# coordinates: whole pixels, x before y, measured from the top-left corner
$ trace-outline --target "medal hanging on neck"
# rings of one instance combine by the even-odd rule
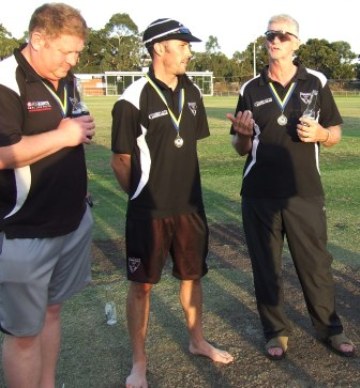
[[[181,148],[183,146],[184,142],[184,141],[179,135],[178,133],[174,141],[174,143],[177,148]]]
[[[68,108],[68,95],[66,86],[64,86],[64,98],[63,96],[64,101],[62,102],[58,95],[56,94],[54,90],[52,90],[50,86],[48,86],[44,81],[43,84],[54,98],[59,106],[62,112],[63,117],[66,117],[67,112]]]
[[[287,92],[283,100],[281,99],[276,90],[272,82],[270,82],[269,85],[270,90],[276,102],[280,108],[281,110],[281,115],[277,118],[277,122],[280,126],[284,126],[287,124],[288,120],[284,113],[285,108],[296,86],[296,82],[293,82]]]
[[[180,129],[180,123],[182,115],[185,98],[185,92],[183,88],[180,90],[179,97],[179,115],[177,119],[176,117],[168,105],[168,104],[163,94],[156,84],[152,81],[148,75],[146,75],[146,77],[150,84],[154,89],[165,104],[169,114],[174,127],[177,133],[174,142],[175,147],[180,148],[183,146],[184,142],[179,133]]]

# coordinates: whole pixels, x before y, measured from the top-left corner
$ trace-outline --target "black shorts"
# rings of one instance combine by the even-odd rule
[[[167,258],[169,253],[173,261],[173,276],[181,280],[195,280],[200,278],[206,274],[208,270],[206,260],[208,249],[209,232],[205,215],[196,213],[191,213],[163,218],[147,219],[127,219],[126,226],[127,275],[129,280],[142,283],[149,283],[154,284],[159,281]]]

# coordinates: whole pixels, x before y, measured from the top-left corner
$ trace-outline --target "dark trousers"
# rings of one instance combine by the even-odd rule
[[[290,324],[284,312],[284,300],[282,272],[282,253],[285,235],[287,240],[290,251],[313,325],[321,338],[340,333],[344,330],[335,309],[335,297],[334,282],[331,270],[332,257],[326,248],[327,240],[327,228],[324,201],[323,197],[309,198],[294,197],[289,199],[256,199],[242,197],[242,209],[243,225],[252,265],[257,306],[262,324],[266,341],[279,335],[288,336],[291,328]]]

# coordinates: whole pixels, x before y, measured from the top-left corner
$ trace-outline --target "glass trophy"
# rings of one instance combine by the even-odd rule
[[[71,117],[75,118],[80,116],[89,115],[89,110],[83,99],[83,88],[81,84],[81,82],[78,78],[74,78],[74,81],[73,96],[71,99],[72,104]]]
[[[313,90],[311,94],[310,98],[304,111],[301,117],[310,118],[314,120],[315,120],[316,116],[316,103],[318,91],[317,90]]]

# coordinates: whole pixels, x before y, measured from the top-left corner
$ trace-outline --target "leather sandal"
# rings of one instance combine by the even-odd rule
[[[287,349],[288,337],[286,336],[277,336],[279,337],[274,337],[267,342],[265,346],[266,352],[266,356],[271,360],[281,360],[285,358]],[[273,348],[281,348],[283,352],[279,355],[274,355],[269,353],[269,350]]]
[[[355,347],[352,341],[349,339],[347,337],[344,333],[341,333],[336,335],[330,336],[324,340],[327,346],[328,346],[330,350],[339,355],[345,357],[354,357],[355,353]],[[354,350],[350,351],[344,351],[339,347],[343,344],[348,344],[352,346]]]

